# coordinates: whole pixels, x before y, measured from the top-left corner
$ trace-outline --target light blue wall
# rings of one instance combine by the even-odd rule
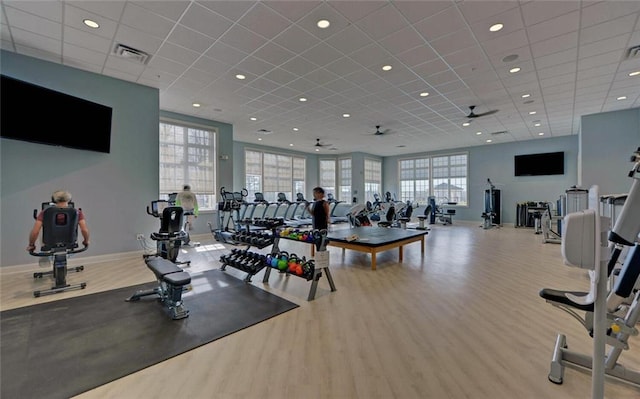
[[[565,136],[561,137],[465,148],[429,153],[421,153],[398,157],[384,157],[383,179],[386,190],[399,195],[398,176],[398,159],[466,152],[469,156],[469,207],[458,207],[455,219],[482,222],[481,215],[484,210],[484,190],[488,188],[486,179],[490,178],[495,187],[501,190],[502,200],[502,223],[514,223],[516,219],[516,203],[528,201],[556,201],[567,188],[577,184],[578,136]],[[550,152],[565,151],[565,175],[514,177],[514,155]]]
[[[4,266],[38,262],[25,251],[29,232],[34,223],[33,210],[40,207],[42,202],[49,201],[52,191],[63,188],[70,191],[77,206],[84,210],[92,236],[90,250],[76,256],[91,256],[130,251],[140,249],[134,234],[157,230],[157,221],[145,214],[145,209],[151,199],[158,196],[158,142],[159,94],[157,89],[131,83],[12,53],[1,52],[0,70],[2,74],[112,107],[113,111],[112,122],[111,153],[106,154],[6,139],[0,139],[1,177],[0,187],[1,247],[0,265]],[[51,126],[51,134],[65,134],[63,126]],[[87,125],[87,140],[91,140],[91,127]],[[33,117],[38,118],[38,110],[33,110]]]
[[[581,120],[580,153],[580,161],[582,169],[581,183],[583,187],[587,188],[594,184],[598,184],[601,194],[615,194],[628,192],[631,182],[627,175],[632,166],[629,160],[632,152],[640,147],[640,108],[608,112],[583,116]]]

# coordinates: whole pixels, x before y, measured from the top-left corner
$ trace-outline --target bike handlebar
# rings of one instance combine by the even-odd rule
[[[54,255],[56,253],[53,249],[49,251],[40,252],[36,252],[33,250],[29,251],[29,254],[33,256],[37,256],[42,257]],[[70,249],[66,249],[66,254],[73,254],[83,252],[87,250],[89,245],[85,245],[81,248]],[[63,251],[58,251],[58,252],[62,252]]]

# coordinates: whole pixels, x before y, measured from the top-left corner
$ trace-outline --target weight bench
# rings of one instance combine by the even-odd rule
[[[180,319],[188,317],[189,312],[184,306],[182,298],[182,293],[186,285],[190,284],[191,278],[189,274],[175,264],[168,260],[160,257],[145,257],[145,263],[154,273],[158,282],[158,286],[152,289],[138,291],[126,300],[128,302],[138,301],[142,297],[150,295],[157,295],[159,299],[165,306],[174,320]]]

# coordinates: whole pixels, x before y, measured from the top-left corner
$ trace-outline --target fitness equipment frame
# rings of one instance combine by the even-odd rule
[[[485,209],[481,216],[483,220],[483,224],[481,227],[484,229],[489,229],[501,226],[502,222],[501,220],[502,212],[501,190],[495,188],[495,185],[491,182],[490,178],[487,178],[487,182],[488,188],[484,192],[485,203],[484,201]]]
[[[185,261],[181,262],[177,261],[181,246],[184,241],[188,239],[188,235],[184,229],[184,211],[182,207],[170,205],[170,201],[160,200],[151,201],[151,208],[147,207],[147,213],[152,216],[160,219],[160,228],[158,232],[151,233],[150,238],[156,242],[156,254],[152,256],[159,256],[175,264],[181,264],[189,266],[192,261]]]
[[[222,201],[218,202],[218,210],[217,225],[215,230],[210,222],[208,224],[213,235],[217,241],[232,244],[236,243],[231,239],[231,235],[241,229],[239,212],[242,206],[246,202],[244,199],[248,194],[247,190],[243,188],[240,192],[234,192],[226,191],[225,187],[221,187],[220,192]],[[233,227],[229,227],[230,223]],[[234,213],[236,217],[234,218]]]
[[[33,278],[41,278],[45,275],[52,275],[56,284],[49,289],[41,290],[37,290],[33,292],[34,297],[61,292],[72,289],[83,289],[87,286],[85,282],[74,284],[67,284],[66,277],[68,270],[67,263],[67,259],[70,255],[81,252],[86,251],[87,247],[79,248],[77,242],[78,212],[74,207],[63,208],[59,208],[48,203],[43,203],[42,246],[39,252],[32,251],[28,252],[33,256],[53,258],[52,262],[53,270],[46,272],[34,272]],[[79,272],[84,270],[84,266],[78,266],[70,269],[72,271]],[[34,218],[37,218],[37,210],[34,210]]]
[[[634,165],[629,175],[633,180],[627,199],[615,224],[608,234],[609,251],[607,247],[607,240],[601,240],[602,233],[609,229],[609,219],[600,215],[598,203],[598,186],[593,186],[589,191],[589,209],[568,214],[565,218],[564,234],[562,238],[563,256],[566,264],[588,269],[593,272],[591,287],[589,293],[546,289],[540,290],[540,296],[553,305],[567,312],[582,323],[593,338],[593,352],[592,356],[569,351],[564,334],[558,334],[556,341],[548,378],[552,382],[559,384],[563,383],[565,365],[569,364],[592,370],[592,399],[604,397],[605,374],[640,386],[640,373],[626,368],[617,362],[622,350],[628,349],[628,337],[639,333],[636,324],[640,319],[640,290],[635,288],[640,274],[640,253],[637,242],[640,231],[640,147],[631,158]],[[612,272],[618,258],[624,247],[631,247],[615,286],[611,291],[607,291],[608,277]],[[583,318],[578,312],[585,311]],[[607,353],[606,345],[611,347]]]

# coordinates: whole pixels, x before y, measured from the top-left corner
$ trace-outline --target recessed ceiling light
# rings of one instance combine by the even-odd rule
[[[497,23],[493,25],[488,29],[492,32],[496,32],[501,30],[504,26],[504,25],[500,23]]]
[[[531,111],[530,110],[529,115],[534,115],[538,112],[534,111]]]
[[[480,131],[476,132],[476,135],[481,135],[482,133],[483,132]]]
[[[317,152],[321,151],[317,148],[314,150]]]
[[[342,116],[345,118],[349,118],[351,115],[347,113],[344,113]]]
[[[235,75],[236,78],[240,80],[242,80],[246,79],[246,76],[241,74],[239,74]]]
[[[629,73],[629,76],[636,76],[640,75],[640,71],[636,71]]]
[[[292,143],[290,143],[289,146],[292,147],[295,145]]]
[[[251,117],[250,120],[255,121],[257,121],[257,118],[255,117]]]
[[[96,22],[92,20],[88,19],[84,19],[83,22],[88,27],[96,29],[99,28],[99,24]]]
[[[262,137],[261,139],[259,136],[258,141],[262,141]]]
[[[392,66],[390,65],[384,65],[382,68],[383,71],[388,71],[392,69]]]
[[[546,133],[542,132],[539,132],[538,135],[540,136],[542,136]]]
[[[330,26],[330,22],[328,20],[322,19],[317,22],[317,26],[322,29],[324,29]]]
[[[423,92],[419,94],[422,98],[423,97],[429,96],[429,93],[427,92]]]
[[[491,143],[492,141],[492,139],[487,139],[486,141],[487,143]]]
[[[294,131],[299,131],[299,128],[295,127],[291,129]]]
[[[541,126],[541,123],[535,123],[534,126],[537,127]]]
[[[516,73],[520,71],[522,69],[518,67],[515,67],[509,70],[510,73]]]
[[[307,98],[303,97],[299,98],[299,101],[302,102],[306,102],[307,100]]]
[[[192,106],[196,108],[202,107],[201,106],[201,104],[199,103],[194,103],[196,102],[192,103]]]
[[[525,98],[531,97],[530,96],[530,94],[524,94],[520,97]]]
[[[470,123],[468,122],[466,122],[462,124],[462,126],[466,126],[465,127],[470,125]]]
[[[616,100],[625,100],[628,98],[625,96],[621,96],[616,98],[618,99]]]

